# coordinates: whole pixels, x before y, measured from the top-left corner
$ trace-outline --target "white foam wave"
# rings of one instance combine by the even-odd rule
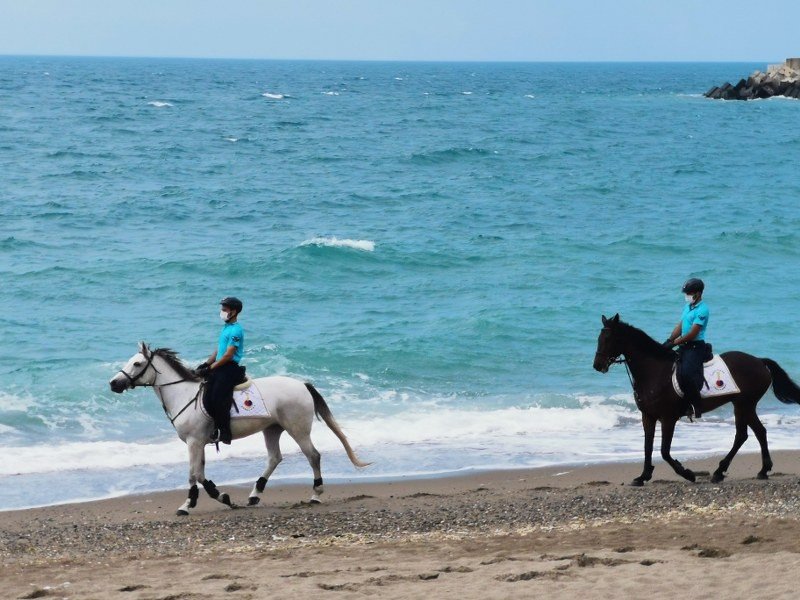
[[[375,246],[375,242],[368,240],[341,239],[334,237],[317,237],[305,241],[300,244],[302,246],[307,246],[312,245],[316,246],[337,247],[341,247],[370,252],[374,251]]]
[[[238,141],[240,139],[233,137],[225,137],[224,139],[227,141],[234,143]]]
[[[268,99],[284,99],[285,95],[279,93],[265,92],[261,94],[262,96]]]
[[[523,466],[585,462],[636,460],[641,457],[642,434],[637,412],[632,403],[614,404],[600,397],[577,397],[580,408],[515,407],[491,410],[450,408],[420,401],[412,410],[389,415],[335,415],[352,445],[363,459],[382,463],[377,469],[385,476],[400,465],[417,465],[421,473],[437,472],[446,463],[448,469]],[[18,476],[68,471],[97,471],[184,465],[187,460],[186,446],[169,431],[164,440],[148,443],[113,441],[75,442],[1,448],[4,454],[15,459],[0,462],[0,476]],[[723,418],[710,416],[695,425],[680,423],[673,446],[676,457],[727,453],[733,438],[734,429],[731,415]],[[221,453],[207,452],[208,462],[262,460],[265,454],[262,436],[255,435],[221,447]],[[770,431],[771,447],[776,449],[797,449],[795,430],[800,418],[767,413],[761,417]],[[322,424],[315,423],[312,434],[315,446],[322,452],[344,465],[341,444],[334,434]],[[307,468],[297,445],[286,435],[281,447],[292,473],[292,463],[301,474]],[[380,400],[381,405],[408,406],[413,400],[396,393]],[[413,456],[422,457],[415,464]]]
[[[324,95],[333,96],[338,96],[339,94],[339,92],[335,91],[326,91],[321,93]]]
[[[461,91],[462,95],[471,95],[474,93],[471,91]]]
[[[534,99],[535,97],[535,95],[533,94],[526,94],[525,97],[527,98]]]
[[[171,107],[174,105],[170,103],[165,101],[152,101],[147,103],[149,105],[158,108]]]

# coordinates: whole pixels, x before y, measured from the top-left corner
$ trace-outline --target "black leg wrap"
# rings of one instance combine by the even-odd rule
[[[315,479],[313,483],[313,487],[315,488],[323,485],[323,479],[321,478],[317,478],[319,479]]]
[[[196,507],[197,501],[199,497],[199,490],[197,486],[193,485],[189,490],[188,497],[190,501],[189,503],[189,507],[192,508]]]
[[[219,496],[219,492],[212,480],[203,480],[203,486],[206,491],[211,498],[215,499]]]
[[[256,489],[259,493],[263,493],[264,490],[267,483],[267,479],[263,477],[261,477],[257,480],[256,485]]]

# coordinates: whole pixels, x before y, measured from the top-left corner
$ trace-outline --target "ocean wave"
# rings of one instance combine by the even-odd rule
[[[337,96],[341,94],[337,91],[325,91],[320,93],[324,94],[322,95],[333,96]]]
[[[285,99],[286,97],[284,94],[268,92],[264,92],[260,95],[265,98],[270,99],[277,99],[275,100]]]
[[[165,101],[151,101],[146,104],[158,108],[172,107],[173,105],[172,103]]]
[[[301,247],[308,246],[315,246],[341,248],[348,248],[361,251],[372,252],[375,248],[375,242],[370,240],[340,239],[336,237],[316,237],[311,239],[303,241],[300,245]]]
[[[481,148],[469,147],[453,147],[446,149],[427,152],[413,153],[410,158],[410,161],[421,164],[439,164],[449,162],[454,162],[466,158],[490,156],[497,154],[497,152]]]

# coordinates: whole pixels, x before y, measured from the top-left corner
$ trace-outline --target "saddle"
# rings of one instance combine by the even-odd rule
[[[703,368],[704,384],[700,391],[701,398],[720,396],[739,393],[740,390],[729,369],[723,358],[718,354],[713,354],[710,359],[703,364]],[[684,398],[684,393],[679,384],[677,373],[678,361],[673,365],[672,376],[672,382],[674,390],[679,397]]]

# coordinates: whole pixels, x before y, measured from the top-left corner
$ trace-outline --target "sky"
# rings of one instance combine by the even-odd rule
[[[460,61],[705,61],[780,62],[791,56],[800,56],[800,0],[542,0],[0,0],[0,55],[60,55],[355,60]]]

